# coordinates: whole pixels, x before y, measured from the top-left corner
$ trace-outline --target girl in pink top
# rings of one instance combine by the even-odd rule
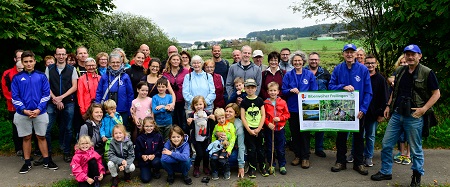
[[[132,131],[132,141],[135,142],[136,138],[142,127],[142,122],[145,117],[153,117],[151,106],[152,106],[152,100],[151,98],[147,96],[149,91],[149,90],[148,86],[146,82],[141,81],[136,86],[138,94],[137,98],[132,101],[132,104],[130,109],[133,121],[135,125],[133,130]]]

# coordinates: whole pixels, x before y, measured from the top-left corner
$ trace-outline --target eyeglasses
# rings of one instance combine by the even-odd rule
[[[377,65],[375,63],[371,62],[366,62],[363,64],[367,66],[372,65]]]

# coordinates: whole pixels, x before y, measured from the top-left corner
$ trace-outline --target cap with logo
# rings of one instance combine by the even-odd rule
[[[403,52],[406,53],[404,52],[410,51],[416,53],[421,54],[421,50],[420,49],[417,45],[413,44],[412,44],[410,45],[409,45],[405,47]]]
[[[356,51],[357,49],[357,47],[353,44],[346,44],[343,49],[343,52],[347,50],[351,50]]]
[[[245,87],[250,86],[257,86],[257,84],[255,80],[250,78],[251,79],[247,79],[244,83],[244,85]]]

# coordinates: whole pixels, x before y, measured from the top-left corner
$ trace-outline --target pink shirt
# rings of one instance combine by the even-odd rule
[[[137,98],[132,101],[132,103],[131,110],[135,110],[135,113],[136,117],[142,120],[146,117],[148,116],[152,116],[152,108],[151,110],[152,103],[152,99],[149,97],[144,98],[146,99],[139,99]]]

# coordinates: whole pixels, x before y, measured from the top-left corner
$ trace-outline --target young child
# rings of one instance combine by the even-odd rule
[[[115,125],[119,124],[123,124],[123,121],[121,115],[117,112],[116,111],[117,106],[115,101],[110,99],[106,101],[105,101],[103,105],[105,110],[107,113],[104,117],[101,122],[100,133],[103,142],[106,142],[112,138],[112,130]]]
[[[280,174],[285,175],[287,174],[285,166],[286,164],[285,151],[284,146],[286,141],[285,136],[285,132],[284,127],[286,122],[290,117],[286,101],[278,97],[279,91],[279,84],[275,82],[270,82],[268,85],[268,93],[270,97],[264,101],[264,107],[266,115],[265,124],[268,128],[265,128],[265,136],[266,154],[269,164],[273,164],[269,169],[269,174],[274,174],[275,170],[275,165],[273,156],[276,155],[276,160],[278,160]],[[272,151],[273,151],[277,154],[272,154]],[[274,145],[274,150],[271,149]],[[272,132],[273,134],[273,141],[272,139]],[[272,146],[272,141],[274,144]]]
[[[234,124],[225,119],[225,110],[221,108],[219,108],[214,111],[214,114],[218,122],[213,131],[213,134],[216,134],[218,132],[223,132],[226,134],[225,138],[229,143],[229,145],[226,150],[227,154],[227,158],[231,153],[235,143],[236,139],[236,130]],[[230,168],[229,164],[228,159],[213,159],[212,157],[211,161],[212,177],[213,181],[218,179],[218,172],[219,168],[223,168],[224,178],[226,180],[230,179]],[[212,136],[212,141],[216,141],[216,136]],[[219,138],[223,138],[224,137],[218,136]]]
[[[70,165],[72,169],[72,172],[76,180],[79,184],[79,186],[91,186],[100,187],[100,181],[102,180],[105,173],[105,169],[102,163],[102,157],[94,150],[92,141],[90,139],[88,135],[84,135],[79,138],[77,145],[78,149],[75,150],[75,154],[73,157]]]
[[[228,148],[229,144],[228,140],[227,142],[226,133],[224,132],[216,132],[215,137],[219,138],[208,145],[207,151],[209,151],[209,155],[212,160],[215,159],[215,160],[220,159],[219,161],[226,159],[228,159],[228,154],[226,150]]]
[[[159,78],[156,83],[158,92],[158,94],[153,96],[152,99],[152,111],[154,115],[154,118],[158,128],[159,128],[163,135],[166,141],[169,137],[169,131],[172,125],[171,107],[168,105],[171,104],[173,99],[171,95],[166,94],[166,92],[168,88],[168,80],[165,78]]]
[[[113,138],[110,143],[110,148],[108,154],[109,161],[107,165],[112,177],[112,186],[117,187],[119,182],[118,177],[118,172],[117,170],[125,172],[124,176],[124,180],[128,182],[131,180],[131,174],[135,169],[135,165],[133,164],[134,158],[135,160],[134,148],[133,144],[129,138],[129,134],[127,133],[124,125],[120,124],[114,126],[113,131]]]
[[[161,163],[163,168],[165,169],[168,174],[167,182],[170,184],[174,184],[174,172],[181,172],[184,178],[185,184],[190,185],[192,184],[192,179],[188,175],[189,170],[191,165],[190,156],[190,149],[188,141],[188,137],[179,126],[175,126],[170,128],[169,136],[170,140],[165,143],[162,153]]]
[[[161,154],[163,147],[163,137],[159,132],[155,122],[152,117],[145,117],[142,123],[143,127],[139,136],[137,137],[136,142],[135,150],[136,158],[138,162],[140,170],[140,177],[142,182],[145,183],[151,182],[152,178],[159,179],[161,176],[160,171],[161,167]],[[150,171],[153,167],[153,173]]]
[[[192,101],[191,108],[193,112],[188,115],[187,123],[191,126],[192,122],[194,122],[194,126],[193,128],[195,136],[195,141],[193,142],[194,148],[196,152],[196,155],[194,163],[194,169],[193,173],[194,177],[198,178],[200,176],[200,172],[199,168],[200,164],[203,158],[203,171],[206,175],[210,175],[209,162],[209,157],[206,153],[206,149],[208,145],[208,139],[210,135],[207,124],[208,118],[214,119],[214,116],[209,113],[210,112],[205,111],[206,102],[203,96],[195,96]]]
[[[265,115],[264,102],[259,96],[255,95],[257,87],[256,81],[253,79],[247,79],[245,82],[245,90],[248,94],[246,98],[242,101],[241,106],[241,119],[244,126],[246,130],[245,133],[245,144],[247,151],[247,159],[249,162],[249,169],[248,173],[250,178],[256,178],[255,172],[256,174],[257,165],[259,165],[259,170],[261,174],[265,177],[269,175],[266,170],[264,150],[263,143],[263,134],[262,130],[264,123]]]
[[[142,128],[142,120],[146,117],[148,116],[153,117],[151,106],[152,104],[152,100],[151,98],[147,96],[149,90],[148,86],[146,82],[141,81],[136,85],[138,95],[137,98],[132,101],[132,104],[130,110],[134,124],[135,124],[135,128],[133,128],[132,136],[132,140],[134,143],[135,141],[139,131],[140,132]]]
[[[247,93],[245,92],[244,85],[244,79],[240,77],[236,77],[234,81],[234,85],[236,90],[236,92],[235,92],[231,95],[228,103],[231,103],[235,102],[239,105],[240,105],[242,100],[247,96]]]
[[[97,103],[92,103],[89,107],[86,112],[87,119],[84,125],[81,126],[80,129],[79,135],[80,137],[85,135],[89,136],[93,144],[94,149],[98,154],[103,155],[104,155],[105,149],[104,151],[105,145],[105,144],[102,140],[100,133],[101,119],[102,121],[103,114],[102,105]]]

